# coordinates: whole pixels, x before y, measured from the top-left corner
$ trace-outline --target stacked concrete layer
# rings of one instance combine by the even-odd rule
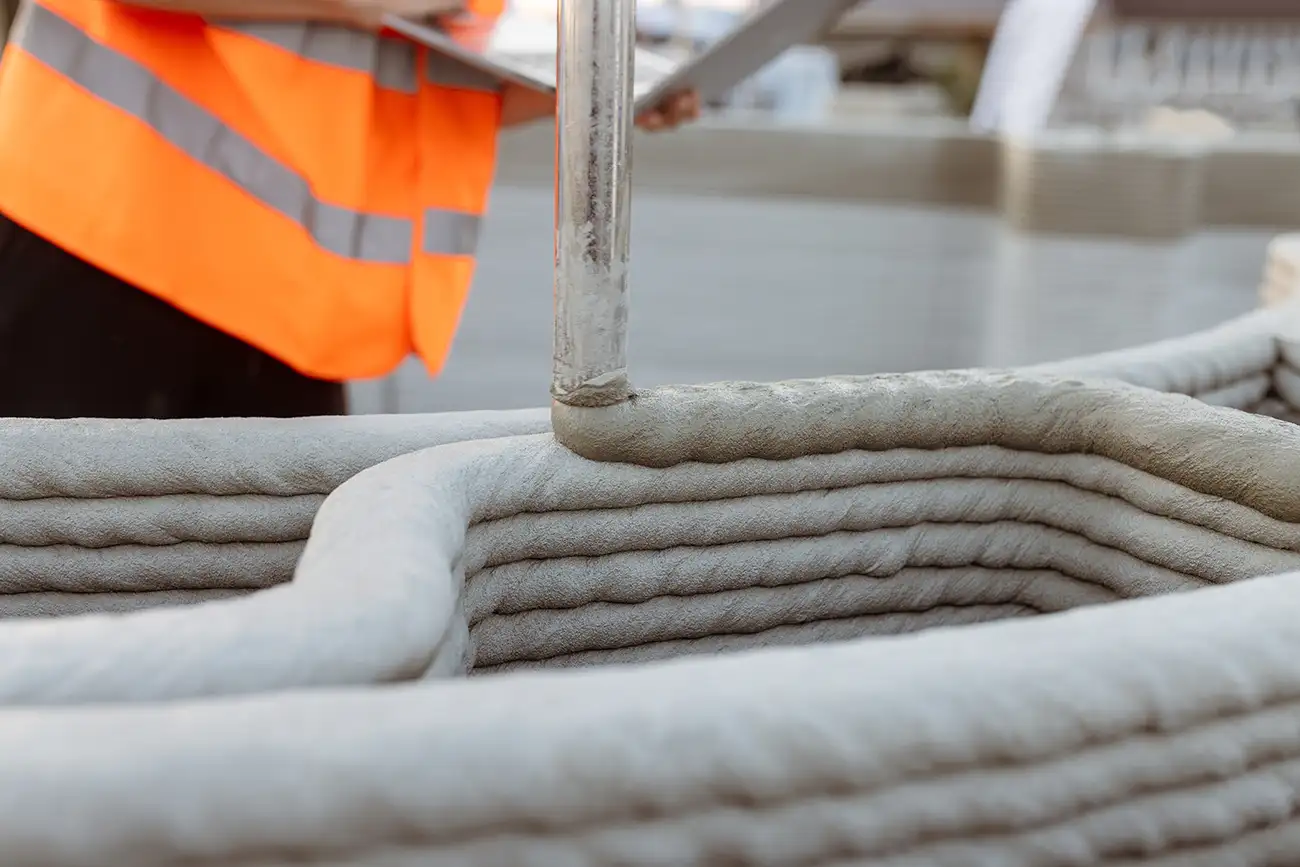
[[[1010,226],[1028,232],[1112,235],[1156,239],[1179,238],[1208,227],[1287,227],[1300,224],[1300,137],[1281,134],[1245,134],[1219,141],[1129,133],[1113,135],[1084,130],[1049,132],[1032,142],[1003,142],[971,133],[956,122],[915,122],[904,127],[784,128],[706,125],[670,136],[643,136],[636,141],[635,160],[637,183],[656,189],[689,193],[758,196],[799,196],[829,201],[900,202],[984,209],[1002,214]],[[553,179],[552,141],[548,132],[537,128],[503,137],[502,182],[550,186]]]
[[[7,468],[0,507],[7,517],[0,547],[0,617],[28,617],[118,610],[244,594],[289,580],[319,506],[337,485],[366,467],[414,450],[447,442],[548,431],[546,410],[535,410],[285,421],[87,422],[60,424],[18,420],[0,422]],[[1287,308],[1259,311],[1206,332],[1138,348],[1030,368],[1028,372],[1095,378],[1116,378],[1158,390],[1190,395],[1213,404],[1254,411],[1281,395],[1300,407],[1297,341],[1289,337],[1292,312]]]
[[[0,545],[0,617],[38,616],[121,609],[244,594],[288,581],[321,502],[343,481],[370,466],[416,449],[457,441],[549,431],[546,409],[533,410],[273,421],[80,422],[0,421],[5,470],[0,507],[7,516]],[[1118,379],[1155,390],[1193,396],[1212,404],[1259,412],[1283,399],[1300,408],[1300,352],[1293,304],[1252,313],[1208,331],[1147,346],[1026,368],[1024,372],[1057,376]]]
[[[1006,142],[1002,148],[1002,206],[1004,218],[1012,228],[1025,232],[1047,231],[1075,235],[1115,235],[1139,238],[1181,238],[1201,229],[1205,197],[1206,149],[1175,142],[1139,141],[1120,147],[1089,132],[1071,136],[1059,134],[1037,142]]]
[[[1115,379],[1154,390],[1192,396],[1212,405],[1254,411],[1278,392],[1284,376],[1289,375],[1285,349],[1300,332],[1300,322],[1295,305],[1261,310],[1200,333],[1130,349],[1028,367],[1024,371],[1048,375]]]
[[[1116,383],[977,371],[658,390],[633,410],[578,426],[597,448],[661,468],[585,461],[545,434],[476,440],[538,419],[407,419],[403,432],[332,421],[360,438],[261,446],[230,423],[228,445],[177,426],[9,423],[10,498],[116,496],[117,511],[77,512],[40,540],[46,544],[157,546],[157,534],[248,536],[218,498],[318,490],[408,438],[471,437],[387,460],[344,481],[322,505],[292,582],[242,598],[126,614],[11,623],[0,632],[1,848],[5,864],[717,864],[1259,864],[1268,852],[1300,853],[1294,804],[1300,638],[1300,427]],[[214,519],[161,528],[149,492],[206,499]],[[381,690],[374,685],[431,678],[438,681]]]
[[[444,443],[546,431],[550,425],[545,410],[291,420],[87,421],[0,420],[0,515],[0,619],[112,611],[240,595],[289,581],[320,504],[335,487],[360,471],[395,456]]]
[[[1292,581],[1300,580],[1300,428],[1228,409],[1300,409],[1295,305],[1278,289],[1272,307],[1187,338],[1010,373],[923,374],[649,390],[631,406],[595,417],[556,416],[565,442],[609,464],[586,461],[554,442],[544,411],[264,422],[3,422],[3,615],[73,614],[0,626],[0,861],[17,865],[368,864],[844,864],[1221,864],[1300,856],[1300,826],[1294,821],[1298,629]]]

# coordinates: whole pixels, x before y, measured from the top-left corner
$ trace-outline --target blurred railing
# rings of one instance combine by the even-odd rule
[[[1110,126],[1133,122],[1157,106],[1206,109],[1241,126],[1260,126],[1294,130],[1297,102],[1300,98],[1300,15],[1287,20],[1257,21],[1245,19],[1226,21],[1147,21],[1122,23],[1087,34],[1065,82],[1056,117],[1059,123],[1087,123]]]

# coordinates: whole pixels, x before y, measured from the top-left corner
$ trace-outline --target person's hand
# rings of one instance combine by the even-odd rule
[[[670,96],[659,105],[636,118],[637,126],[648,131],[659,131],[672,129],[684,123],[698,119],[700,112],[700,102],[697,92],[687,91]]]
[[[513,126],[553,117],[555,110],[555,97],[509,83],[503,91],[502,125]],[[635,120],[638,126],[650,132],[670,129],[697,118],[700,112],[700,103],[697,93],[689,91],[671,96],[654,109],[644,113]]]

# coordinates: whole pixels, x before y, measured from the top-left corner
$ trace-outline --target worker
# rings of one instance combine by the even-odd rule
[[[386,375],[414,351],[435,374],[448,353],[474,270],[475,243],[492,181],[498,128],[553,115],[553,100],[491,78],[379,29],[382,15],[435,16],[462,11],[462,2],[431,0],[27,0],[0,63],[0,416],[60,418],[287,417],[346,413],[344,380]],[[638,121],[650,130],[674,127],[699,113],[696,96],[682,93]],[[500,16],[502,0],[469,0],[464,11],[481,16]]]

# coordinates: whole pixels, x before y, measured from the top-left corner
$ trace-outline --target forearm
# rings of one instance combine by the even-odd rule
[[[296,21],[318,21],[347,24],[358,24],[361,17],[355,8],[338,0],[125,0],[131,5],[171,12],[195,14],[215,19],[240,20]]]
[[[506,127],[515,126],[545,119],[552,119],[555,115],[555,97],[515,85],[507,85],[503,92],[501,124]],[[685,91],[668,97],[658,106],[635,117],[636,125],[644,130],[654,131],[674,128],[684,122],[698,118],[700,110],[698,95],[693,91]]]

